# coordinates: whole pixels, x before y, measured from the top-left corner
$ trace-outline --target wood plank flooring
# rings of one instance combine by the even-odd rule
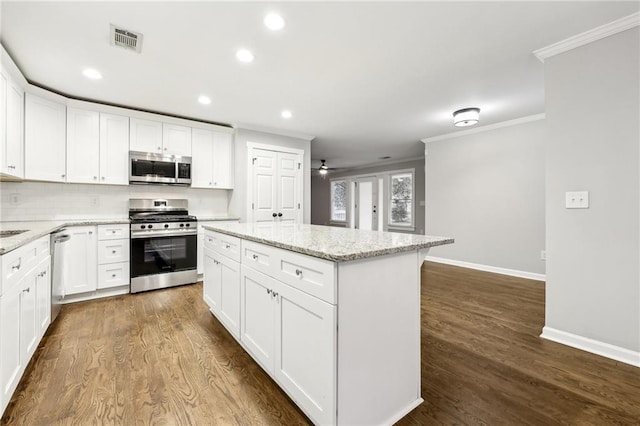
[[[244,425],[288,425],[309,424],[308,419],[244,351],[208,311],[202,300],[201,284],[68,305],[42,341],[0,423],[35,425],[71,424]],[[422,394],[425,402],[400,421],[400,425],[476,424],[535,425],[572,424],[581,425],[640,424],[640,369],[538,338],[544,322],[544,283],[426,262],[422,272]]]

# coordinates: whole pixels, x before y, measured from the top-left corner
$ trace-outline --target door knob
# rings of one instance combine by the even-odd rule
[[[280,211],[277,216],[280,217],[284,216],[283,215]]]
[[[277,213],[273,213],[272,215],[274,218],[277,217]]]

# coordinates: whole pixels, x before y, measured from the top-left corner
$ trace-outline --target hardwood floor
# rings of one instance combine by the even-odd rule
[[[36,425],[67,424],[286,425],[309,424],[306,418],[206,309],[202,299],[202,288],[200,284],[68,305],[42,341],[0,423]],[[640,369],[538,338],[544,322],[544,283],[536,282],[427,262],[422,271],[422,394],[425,402],[400,421],[399,425],[476,424],[541,425],[564,424],[596,425],[615,424],[640,424]]]

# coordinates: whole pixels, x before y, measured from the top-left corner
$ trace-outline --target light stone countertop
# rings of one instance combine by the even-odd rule
[[[215,221],[239,221],[240,219],[239,217],[217,216],[211,216],[199,215],[195,214],[196,218],[197,218],[198,222]]]
[[[119,219],[88,219],[77,220],[73,219],[49,221],[30,221],[0,222],[0,231],[13,230],[26,230],[28,231],[14,236],[8,237],[0,238],[0,255],[2,255],[50,233],[55,232],[67,226],[86,226],[110,224],[129,224],[129,218],[121,218]]]
[[[388,232],[372,231],[315,225],[276,223],[222,223],[203,227],[209,230],[260,243],[332,261],[349,261],[454,243],[454,238]]]

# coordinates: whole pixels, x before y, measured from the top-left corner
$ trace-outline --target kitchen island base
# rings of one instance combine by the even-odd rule
[[[316,425],[371,425],[394,424],[422,402],[420,385],[420,268],[429,247],[420,247],[360,258],[336,261],[308,255],[303,251],[290,250],[224,233],[217,226],[205,229],[205,257],[204,298],[213,313],[242,346],[280,386]],[[224,273],[225,268],[235,273]]]

